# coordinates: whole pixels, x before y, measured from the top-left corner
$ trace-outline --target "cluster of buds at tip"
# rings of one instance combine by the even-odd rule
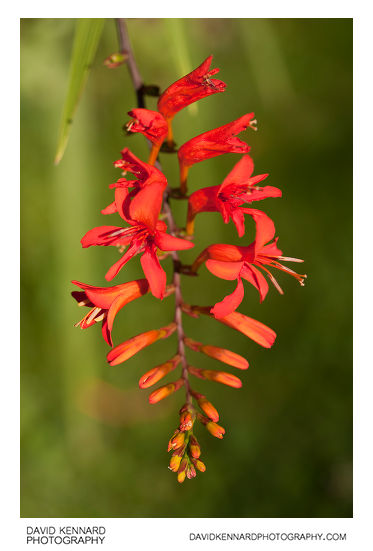
[[[168,452],[172,451],[172,454],[169,465],[169,469],[177,474],[177,479],[179,483],[183,483],[186,478],[191,479],[195,477],[198,471],[205,472],[206,467],[200,458],[201,454],[201,449],[198,441],[193,432],[193,424],[199,413],[189,404],[185,404],[180,411],[180,427],[175,431],[168,444]]]
[[[179,425],[167,444],[171,456],[169,468],[181,483],[196,476],[197,471],[204,472],[207,468],[200,458],[201,448],[195,434],[196,425],[201,424],[216,438],[222,439],[226,429],[218,424],[220,414],[206,396],[192,388],[197,379],[216,382],[238,390],[242,385],[241,379],[228,371],[191,366],[186,356],[192,351],[241,371],[250,367],[247,359],[232,351],[213,344],[201,342],[185,335],[183,324],[183,313],[194,319],[204,315],[239,332],[264,348],[271,348],[277,335],[270,327],[236,310],[244,299],[244,280],[255,287],[262,303],[268,292],[268,279],[281,294],[282,288],[273,274],[274,269],[292,276],[303,286],[306,277],[287,267],[286,262],[303,262],[296,258],[284,256],[278,246],[274,223],[264,212],[252,207],[252,203],[282,196],[280,188],[261,184],[268,177],[267,173],[255,175],[250,145],[243,138],[244,130],[258,130],[254,112],[242,114],[239,118],[194,136],[177,149],[173,137],[172,121],[179,111],[195,102],[225,91],[226,83],[213,77],[219,72],[219,68],[211,68],[212,56],[208,56],[198,67],[169,86],[161,94],[157,86],[141,85],[139,105],[128,112],[129,118],[125,125],[127,134],[140,134],[150,143],[150,154],[147,161],[140,160],[125,146],[121,151],[121,157],[112,164],[121,171],[120,177],[109,185],[112,201],[100,211],[105,217],[116,216],[121,225],[102,225],[89,230],[81,239],[82,248],[94,246],[113,247],[120,255],[104,275],[108,282],[122,274],[128,262],[139,262],[145,277],[108,287],[101,287],[73,281],[79,289],[71,292],[79,306],[87,307],[84,317],[75,325],[85,329],[100,322],[104,340],[110,347],[106,360],[110,366],[123,364],[154,343],[177,336],[177,348],[165,357],[171,358],[154,367],[148,366],[139,380],[139,388],[148,389],[162,380],[162,385],[151,391],[147,401],[154,405],[184,388],[187,397],[179,412]],[[113,345],[114,319],[126,305],[146,295],[152,300],[160,301],[175,294],[175,319],[161,328],[152,328]],[[192,262],[186,266],[179,258],[180,252],[195,247],[194,231],[199,215],[205,212],[218,213],[226,225],[232,220],[240,239],[245,237],[247,217],[255,222],[255,234],[252,240],[240,245],[214,243],[196,253]],[[197,276],[203,265],[215,277],[236,283],[232,292],[211,306],[190,305],[184,301],[181,290],[181,276]],[[235,164],[223,180],[211,186],[193,190],[188,197],[189,171],[193,165],[227,153],[235,153]],[[177,153],[180,179],[178,189],[170,186],[158,160],[159,153]],[[183,227],[177,227],[172,212],[173,199],[187,199],[187,216]],[[130,60],[131,52],[110,55],[104,62],[107,67],[114,68]],[[155,111],[145,108],[143,99],[149,95],[159,97]],[[172,257],[174,271],[172,281],[167,281],[164,259]]]

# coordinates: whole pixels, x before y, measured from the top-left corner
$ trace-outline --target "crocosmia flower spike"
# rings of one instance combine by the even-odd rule
[[[146,109],[145,99],[151,87],[143,85],[131,50],[125,60],[130,66],[139,104],[129,111],[131,120],[127,125],[127,131],[141,133],[151,149],[148,162],[139,158],[125,146],[121,151],[121,158],[113,164],[122,171],[121,177],[109,185],[112,202],[101,210],[102,214],[120,218],[120,225],[99,225],[88,231],[81,240],[82,247],[109,246],[118,254],[104,270],[106,280],[124,276],[129,261],[142,269],[145,278],[129,281],[120,281],[113,287],[99,287],[73,280],[78,289],[71,293],[79,306],[87,307],[85,316],[75,325],[85,329],[101,322],[103,339],[111,347],[105,358],[111,370],[140,365],[138,387],[147,394],[147,407],[156,407],[160,401],[178,400],[174,423],[164,441],[164,447],[170,455],[167,467],[180,485],[206,471],[202,441],[210,436],[221,440],[225,437],[224,404],[212,404],[207,388],[216,384],[224,385],[226,392],[238,392],[250,376],[249,359],[219,342],[205,342],[201,329],[186,333],[185,318],[202,318],[199,323],[219,323],[240,333],[239,339],[249,338],[248,345],[271,349],[277,337],[276,332],[265,324],[237,310],[244,296],[243,279],[255,286],[262,302],[268,291],[267,277],[281,293],[281,288],[270,270],[274,268],[292,275],[303,285],[304,277],[281,263],[300,260],[283,256],[277,245],[274,222],[263,212],[252,207],[252,202],[271,197],[282,197],[279,187],[261,186],[268,174],[253,175],[254,164],[249,145],[237,136],[248,127],[257,130],[253,112],[249,113],[229,123],[195,136],[181,146],[178,152],[180,175],[180,188],[170,187],[161,163],[162,154],[175,152],[171,124],[173,117],[183,108],[203,98],[225,90],[225,83],[212,77],[220,70],[211,68],[212,55],[193,71],[170,85],[159,98],[157,111]],[[197,187],[188,199],[187,216],[178,223],[174,215],[173,200],[186,200],[188,171],[191,166],[225,153],[234,153],[241,155],[231,171],[214,182],[194,182]],[[147,314],[147,307],[156,311],[164,305],[158,302],[166,297],[174,297],[173,316],[163,324],[145,328],[135,335],[128,330],[115,342],[114,321],[129,303],[145,295],[149,295],[137,303],[144,321],[151,319]],[[234,222],[240,240],[255,224],[244,225],[248,216],[255,222],[256,233],[244,238],[247,243],[229,244],[213,243],[206,248],[200,246],[199,235],[194,234],[195,217],[207,212],[218,212],[221,223]],[[235,291],[213,305],[191,305],[184,298],[183,280],[188,276],[196,287],[201,284],[197,272],[203,264],[216,277],[235,282]],[[153,345],[165,349],[161,362],[139,362],[143,349]],[[193,257],[186,250],[198,247]],[[123,25],[118,35],[125,36],[126,30]],[[108,66],[116,64],[114,57]],[[206,356],[212,365],[206,366]],[[183,250],[189,262],[185,262]]]

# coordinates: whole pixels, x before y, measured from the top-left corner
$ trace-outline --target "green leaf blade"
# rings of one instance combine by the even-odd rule
[[[57,165],[62,159],[68,140],[75,112],[86,83],[97,49],[101,35],[104,23],[104,19],[99,18],[93,19],[78,19],[75,35],[70,70],[68,87],[63,110],[62,118],[60,126],[57,149],[54,163]]]

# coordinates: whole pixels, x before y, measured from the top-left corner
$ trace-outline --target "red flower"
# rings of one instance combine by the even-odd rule
[[[163,185],[156,183],[145,187],[138,192],[126,209],[122,208],[119,213],[132,227],[126,228],[115,226],[103,226],[92,229],[82,238],[81,243],[84,248],[94,245],[106,246],[110,245],[124,247],[129,245],[127,252],[109,269],[105,277],[109,281],[115,277],[128,260],[137,254],[142,253],[141,264],[153,295],[158,298],[163,299],[166,282],[166,275],[159,262],[157,255],[157,248],[164,251],[188,249],[194,246],[191,242],[166,234],[166,224],[158,219],[162,201]]]
[[[226,85],[223,81],[209,78],[218,73],[220,69],[216,68],[209,71],[213,56],[209,56],[200,66],[168,87],[161,95],[158,101],[158,111],[163,115],[167,122],[171,121],[176,113],[187,106],[205,97],[225,90]],[[169,141],[172,141],[172,136],[171,125],[169,125]]]
[[[106,288],[104,287],[98,287],[75,281],[71,282],[84,290],[82,291],[73,291],[72,295],[77,301],[80,306],[87,306],[91,309],[82,320],[75,325],[84,329],[89,327],[102,320],[102,333],[105,340],[110,346],[113,346],[111,335],[114,319],[119,310],[132,301],[147,293],[149,289],[149,285],[146,279],[140,279],[115,286]]]
[[[136,176],[137,180],[128,180],[122,177],[108,187],[115,189],[115,201],[100,212],[103,214],[111,214],[117,212],[122,212],[123,208],[128,207],[131,200],[143,187],[153,184],[160,184],[164,190],[167,186],[167,180],[163,173],[153,166],[140,160],[127,148],[121,150],[122,159],[115,161],[114,166],[123,170],[126,175],[127,171]]]
[[[148,162],[152,165],[155,163],[159,150],[168,132],[168,126],[167,122],[161,114],[156,111],[152,111],[144,108],[137,108],[127,113],[133,118],[126,126],[128,131],[141,133],[152,142],[153,146]]]
[[[167,123],[163,116],[158,112],[143,108],[137,108],[127,112],[133,118],[126,126],[128,131],[141,133],[153,143],[157,145],[161,145],[167,135],[167,129],[168,131]]]
[[[186,193],[186,181],[189,167],[198,162],[218,156],[225,153],[248,153],[251,147],[236,136],[250,126],[256,131],[256,120],[253,118],[255,113],[249,113],[225,125],[198,135],[182,145],[178,151],[178,155],[180,166],[180,176],[182,193]]]
[[[254,165],[253,161],[249,155],[244,155],[238,162],[231,171],[220,186],[212,186],[198,190],[190,195],[189,199],[188,208],[187,233],[192,235],[194,231],[194,219],[197,214],[201,212],[220,212],[225,223],[227,224],[231,217],[237,229],[238,234],[241,238],[245,232],[244,218],[245,208],[240,207],[242,204],[264,199],[270,197],[280,197],[282,194],[281,190],[275,187],[267,186],[263,188],[256,185],[269,175],[265,174],[251,177],[254,169]]]
[[[264,271],[281,294],[283,294],[281,287],[266,266],[274,267],[293,276],[303,285],[306,275],[301,275],[282,265],[278,260],[284,261],[303,262],[303,260],[282,256],[282,251],[277,248],[277,238],[273,243],[268,243],[275,236],[275,228],[272,220],[264,213],[255,209],[247,209],[248,213],[255,219],[257,229],[255,241],[246,247],[218,244],[207,247],[199,256],[193,266],[193,270],[198,269],[199,265],[205,261],[207,269],[217,277],[228,280],[237,280],[237,286],[234,292],[215,305],[211,310],[216,318],[222,318],[235,311],[242,301],[244,293],[242,278],[250,282],[258,289],[261,303],[264,299],[268,290],[268,283],[259,268]]]

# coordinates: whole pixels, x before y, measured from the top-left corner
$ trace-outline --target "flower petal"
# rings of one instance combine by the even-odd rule
[[[169,251],[182,250],[189,249],[194,247],[194,243],[190,241],[173,236],[162,231],[156,231],[155,233],[154,242],[159,249],[163,251]]]
[[[210,259],[206,261],[206,268],[214,275],[222,279],[228,280],[232,280],[237,279],[244,264],[243,262],[224,262]]]
[[[138,252],[138,246],[136,245],[131,245],[124,255],[115,264],[111,266],[107,273],[106,272],[105,278],[107,281],[111,281],[119,272],[121,269],[126,263],[129,260]]]
[[[243,260],[242,248],[234,245],[224,244],[214,244],[207,247],[206,251],[208,258],[215,260],[219,260],[225,262],[238,262]]]
[[[248,281],[258,289],[260,297],[260,303],[264,300],[268,291],[268,284],[265,278],[262,273],[253,266],[249,266],[245,264],[241,272],[241,276]]]
[[[112,339],[111,336],[111,331],[108,326],[107,318],[105,317],[102,323],[102,334],[104,339],[111,348],[113,345]]]
[[[141,264],[145,275],[149,283],[150,289],[152,293],[156,298],[163,299],[165,289],[166,285],[166,274],[162,268],[160,264],[154,249],[147,248],[141,258]]]
[[[140,279],[109,287],[98,287],[76,281],[71,282],[84,290],[84,295],[91,301],[93,305],[97,306],[103,309],[109,309],[113,302],[119,295],[123,297],[129,302],[148,292],[149,287],[146,279]]]
[[[164,186],[161,182],[157,182],[144,187],[136,194],[129,207],[129,215],[132,220],[142,223],[152,230],[155,229],[161,208],[163,198]]]
[[[245,233],[245,224],[244,213],[241,208],[237,207],[239,208],[232,210],[231,215],[234,224],[235,224],[237,231],[239,237],[243,237]]]
[[[105,246],[123,244],[129,243],[130,239],[126,237],[125,229],[123,227],[113,226],[100,226],[94,228],[90,230],[85,234],[81,240],[82,247],[85,248],[95,245],[101,246]]]
[[[211,313],[218,319],[222,318],[235,311],[242,301],[244,296],[244,289],[243,284],[241,279],[239,278],[237,282],[237,286],[233,293],[227,296],[220,302],[216,303],[212,309],[211,308]]]
[[[239,185],[247,183],[254,169],[254,163],[252,159],[249,155],[243,155],[243,157],[236,163],[234,167],[224,180],[219,189],[219,193],[223,191],[225,187],[226,187],[232,184]]]
[[[258,252],[265,244],[272,240],[275,234],[275,226],[273,221],[263,212],[256,209],[246,208],[242,210],[251,216],[254,220],[256,224],[256,231],[255,248]]]
[[[105,208],[101,210],[101,214],[107,215],[109,214],[113,214],[118,211],[117,210],[117,209],[115,201],[114,201]]]
[[[149,285],[146,279],[129,282],[131,285],[127,288],[115,298],[109,308],[107,316],[108,328],[111,333],[112,330],[115,317],[119,310],[129,303],[143,295],[147,293],[149,289]]]

